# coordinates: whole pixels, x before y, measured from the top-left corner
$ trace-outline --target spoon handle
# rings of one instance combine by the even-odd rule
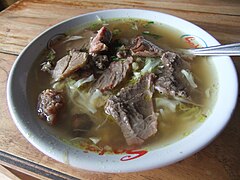
[[[223,56],[221,55],[232,56],[240,56],[240,43],[233,43],[235,44],[220,45],[208,47],[204,48],[192,49],[185,50],[185,53],[194,55],[199,56],[207,56],[218,55]]]

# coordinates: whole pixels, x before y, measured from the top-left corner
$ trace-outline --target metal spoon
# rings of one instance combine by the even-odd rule
[[[181,52],[187,55],[204,56],[240,56],[240,43],[233,43],[235,44],[220,45],[203,48],[191,49],[184,49],[180,50],[183,51]]]

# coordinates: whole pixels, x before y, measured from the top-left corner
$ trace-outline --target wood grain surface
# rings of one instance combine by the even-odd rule
[[[190,21],[196,24],[206,30],[222,43],[240,42],[240,1],[238,0],[177,0],[120,0],[122,1],[113,0],[109,1],[105,0],[23,0],[14,4],[4,11],[0,12],[0,154],[2,154],[0,161],[1,164],[31,175],[40,179],[73,179],[77,178],[82,179],[150,179],[217,179],[217,180],[240,179],[240,102],[239,100],[230,122],[222,133],[209,145],[204,149],[190,157],[173,165],[166,167],[143,172],[120,174],[112,174],[91,172],[79,169],[72,168],[64,164],[58,162],[46,156],[33,147],[20,133],[13,122],[8,110],[6,96],[6,85],[9,72],[17,56],[30,41],[47,28],[65,19],[81,14],[98,10],[114,8],[137,8],[154,10],[174,15]],[[240,58],[238,57],[233,59],[238,72],[240,72]],[[22,163],[27,166],[17,166]]]

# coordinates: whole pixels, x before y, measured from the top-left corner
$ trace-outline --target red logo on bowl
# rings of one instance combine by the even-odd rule
[[[119,160],[123,161],[127,161],[135,159],[140,157],[146,154],[148,151],[144,150],[128,150],[127,149],[126,154],[130,154],[125,156],[124,156]]]
[[[207,45],[205,41],[201,38],[197,36],[188,34],[184,34],[186,35],[182,35],[180,38],[184,40],[184,42],[188,44],[191,48],[196,48],[207,47]]]
[[[96,153],[101,156],[105,154],[124,154],[124,156],[120,158],[120,161],[127,161],[135,159],[140,157],[144,155],[149,152],[147,150],[139,149],[133,149],[135,148],[129,149],[114,149],[107,147],[109,148],[102,148],[92,144],[83,143],[82,142],[80,146],[84,149],[83,152],[85,153],[92,152]]]

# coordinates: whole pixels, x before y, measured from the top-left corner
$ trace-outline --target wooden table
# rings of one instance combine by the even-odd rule
[[[229,124],[223,132],[209,145],[198,153],[171,166],[143,172],[122,174],[113,174],[90,172],[79,169],[75,169],[54,160],[46,156],[33,147],[20,133],[13,122],[8,110],[6,96],[6,85],[9,72],[13,63],[18,55],[27,44],[36,36],[47,28],[65,19],[81,14],[98,10],[114,8],[134,8],[149,9],[162,12],[167,13],[183,18],[196,24],[208,31],[222,43],[240,42],[240,0],[231,0],[227,1],[219,0],[149,0],[142,1],[138,0],[112,0],[110,1],[104,0],[21,0],[0,13],[0,129],[0,163],[5,166],[41,179],[73,179],[77,178],[84,179],[182,179],[240,179],[240,102],[238,99],[238,104]],[[240,58],[234,58],[235,65],[239,74],[240,68]]]

